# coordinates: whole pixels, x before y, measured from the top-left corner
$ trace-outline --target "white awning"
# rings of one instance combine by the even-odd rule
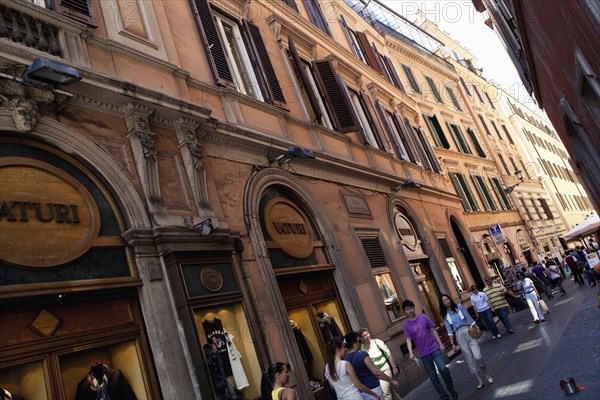
[[[579,238],[579,237],[584,236],[590,235],[600,230],[600,217],[597,215],[593,215],[580,223],[570,231],[563,235],[562,234],[562,238],[567,241]]]

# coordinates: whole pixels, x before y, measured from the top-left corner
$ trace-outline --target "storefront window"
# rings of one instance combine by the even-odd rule
[[[252,336],[242,303],[240,302],[216,307],[195,309],[193,313],[198,335],[207,365],[213,390],[218,398],[237,398],[252,399],[260,396],[261,367],[259,363]]]
[[[41,361],[0,369],[0,387],[10,392],[12,398],[35,399],[44,400],[49,399],[47,391],[47,384],[45,378],[47,375],[42,361]]]
[[[379,290],[386,308],[386,311],[391,320],[395,320],[401,318],[404,314],[400,303],[402,301],[398,296],[394,287],[391,277],[389,273],[381,273],[375,275],[375,276]]]
[[[452,274],[453,279],[458,292],[460,293],[465,291],[466,287],[461,276],[457,267],[455,259],[452,257],[448,258],[446,258],[446,262],[449,267]]]

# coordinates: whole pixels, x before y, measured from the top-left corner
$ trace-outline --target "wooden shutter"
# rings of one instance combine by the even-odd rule
[[[87,0],[53,0],[52,7],[53,10],[68,17],[85,23],[92,26],[96,27],[97,25],[94,18]]]
[[[388,266],[387,261],[385,255],[378,238],[366,238],[364,237],[360,239],[364,250],[367,256],[369,263],[372,268]]]
[[[394,112],[393,115],[394,122],[400,135],[400,138],[403,143],[409,158],[412,161],[416,164],[421,165],[420,157],[417,153],[409,134],[407,129],[404,125],[402,118],[398,114]]]
[[[320,29],[328,35],[332,36],[328,26],[327,21],[321,8],[317,0],[304,0],[305,7],[313,23]]]
[[[482,188],[481,183],[477,176],[471,176],[471,179],[482,202],[484,206],[485,210],[490,211],[492,210],[492,208],[486,195],[485,195],[483,187]]]
[[[471,138],[476,148],[476,150],[479,156],[483,158],[486,158],[486,154],[481,145],[477,139],[475,134],[473,130],[470,129],[472,128],[467,128],[467,132]]]
[[[418,134],[415,129],[411,124],[409,120],[405,118],[404,123],[405,127],[409,134],[418,152],[422,164],[426,170],[432,171],[434,170],[432,164],[421,140],[418,136]]]
[[[332,119],[336,127],[336,130],[342,133],[351,132],[360,130],[360,125],[356,119],[349,98],[342,88],[338,76],[333,67],[331,60],[318,60],[312,62],[323,94],[330,111]]]
[[[391,148],[389,141],[388,141],[380,121],[375,110],[371,100],[369,96],[365,92],[360,92],[361,101],[364,104],[367,111],[365,114],[378,137],[383,146],[383,147],[388,152]]]
[[[439,244],[442,250],[445,257],[446,258],[452,258],[454,257],[449,244],[446,238],[437,238]]]
[[[405,160],[408,158],[403,149],[403,146],[400,144],[399,139],[390,124],[391,121],[388,120],[387,113],[384,106],[380,101],[376,101],[376,105],[379,112],[380,118],[387,131],[392,143],[394,149],[398,158]]]
[[[245,20],[243,22],[249,38],[252,44],[251,57],[256,59],[260,71],[256,74],[261,77],[264,82],[263,88],[264,86],[263,94],[267,101],[278,106],[286,106],[285,98],[269,56],[259,28],[255,25]]]
[[[384,75],[383,71],[381,67],[378,62],[377,58],[374,51],[369,42],[367,36],[364,32],[360,32],[356,31],[356,36],[363,53],[365,56],[369,65],[377,72],[382,75]]]
[[[232,76],[222,44],[217,29],[208,0],[189,0],[195,17],[196,24],[200,34],[212,73],[216,83],[219,85],[235,87]]]
[[[292,59],[293,64],[304,88],[306,94],[311,107],[315,115],[317,122],[321,122],[323,116],[318,101],[307,76],[304,67],[303,63],[299,56],[292,37],[288,36],[288,40],[289,52]]]
[[[390,82],[392,82],[391,77],[388,72],[384,63],[383,57],[379,52],[375,44],[373,42],[372,47],[373,53],[374,53],[377,60],[377,64],[378,64],[382,72],[384,77]]]
[[[443,171],[438,159],[433,148],[428,140],[426,135],[422,128],[418,128],[419,133],[421,141],[426,151],[429,155],[429,159],[433,166],[434,170],[438,172],[438,173],[442,173]]]
[[[467,211],[473,211],[470,204],[467,199],[466,193],[464,191],[458,178],[458,174],[454,173],[451,173],[450,176],[452,182],[458,195],[461,197],[463,208]]]
[[[385,63],[390,74],[391,79],[393,84],[397,87],[404,93],[406,93],[405,88],[404,88],[400,78],[393,64],[392,60],[388,57],[384,55],[383,57],[384,63]]]

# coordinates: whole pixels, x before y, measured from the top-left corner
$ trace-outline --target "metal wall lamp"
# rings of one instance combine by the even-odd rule
[[[505,193],[509,194],[512,193],[517,186],[524,181],[523,175],[521,170],[516,170],[514,174],[514,175],[521,181],[513,185],[509,186],[504,189]]]
[[[268,163],[270,165],[275,162],[279,162],[280,165],[285,164],[291,162],[295,158],[302,158],[315,159],[315,155],[311,150],[299,147],[290,146],[286,152],[279,155],[273,158],[270,158]]]
[[[397,192],[401,190],[409,188],[413,188],[417,189],[421,187],[422,186],[418,183],[414,181],[406,181],[400,185],[393,188],[392,189],[393,192]]]
[[[54,85],[68,85],[81,80],[81,76],[77,70],[71,67],[67,66],[42,58],[36,58],[30,65],[24,75],[24,80],[32,80]]]

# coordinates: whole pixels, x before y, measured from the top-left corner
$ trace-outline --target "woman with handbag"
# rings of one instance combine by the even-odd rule
[[[397,366],[393,361],[391,352],[385,343],[379,339],[372,338],[370,332],[365,328],[358,329],[358,335],[362,342],[361,350],[368,352],[375,366],[391,378],[399,373]],[[380,380],[381,387],[383,391],[383,398],[386,400],[392,400],[393,393],[390,383],[384,380]]]
[[[460,347],[466,361],[472,374],[477,378],[478,384],[478,390],[484,386],[484,382],[479,373],[480,370],[484,377],[490,384],[493,383],[493,379],[486,368],[480,348],[476,339],[481,333],[475,321],[461,304],[457,304],[446,294],[442,294],[440,298],[440,311],[451,342],[453,351],[457,351],[457,342]]]
[[[531,279],[527,278],[523,272],[517,272],[516,276],[520,283],[522,287],[524,293],[524,297],[527,302],[529,306],[530,311],[534,319],[534,323],[538,325],[540,322],[545,322],[544,316],[539,304],[539,301],[541,298],[536,289],[534,283]]]
[[[381,397],[383,397],[383,392],[381,388],[380,381],[385,381],[394,386],[398,386],[398,382],[392,378],[388,376],[375,366],[368,353],[360,350],[361,344],[361,340],[357,332],[351,332],[344,336],[345,347],[348,351],[344,359],[351,363],[359,380],[366,386]],[[361,393],[363,400],[373,400],[374,397],[366,393]]]

